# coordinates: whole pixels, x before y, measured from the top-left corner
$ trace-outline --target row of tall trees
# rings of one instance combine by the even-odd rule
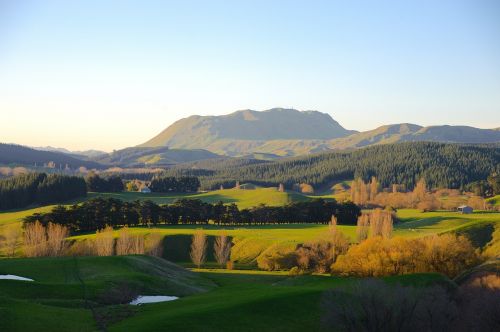
[[[79,197],[86,196],[87,191],[84,179],[80,177],[55,174],[34,173],[20,175],[5,179],[0,180],[0,210],[19,208],[25,207],[31,204],[45,204],[61,202]]]
[[[69,207],[61,206],[56,206],[48,213],[37,213],[25,218],[25,222],[30,223],[38,221],[45,225],[50,222],[67,226],[73,231],[87,232],[102,229],[107,225],[115,227],[126,226],[168,224],[207,224],[211,222],[220,225],[299,223],[328,223],[333,214],[341,224],[348,224],[355,225],[360,211],[359,207],[350,202],[340,203],[320,199],[308,202],[295,202],[279,207],[273,207],[262,205],[249,209],[240,209],[234,204],[226,205],[220,202],[214,204],[206,203],[196,199],[181,199],[167,205],[159,205],[149,200],[143,201],[126,202],[111,198],[96,198]]]

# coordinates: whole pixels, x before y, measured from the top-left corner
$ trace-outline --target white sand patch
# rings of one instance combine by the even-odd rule
[[[178,297],[174,296],[139,296],[131,302],[128,304],[134,305],[138,305],[150,303],[156,303],[161,302],[172,301],[178,299]]]
[[[34,281],[33,279],[22,277],[14,275],[6,274],[8,275],[0,275],[0,279],[9,280],[13,280],[30,281]]]

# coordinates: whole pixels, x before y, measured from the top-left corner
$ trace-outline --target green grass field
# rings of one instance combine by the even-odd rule
[[[34,278],[35,282],[0,280],[0,331],[93,331],[98,329],[96,319],[107,324],[110,331],[156,331],[160,330],[177,331],[320,331],[320,303],[323,291],[336,287],[350,286],[356,279],[314,275],[291,277],[283,272],[204,270],[187,271],[163,260],[142,256],[115,256],[108,257],[50,258],[26,259],[0,259],[0,274],[7,273]],[[179,300],[136,307],[103,302],[100,296],[117,288],[122,282],[140,288],[140,294],[155,295],[179,295]],[[435,282],[451,282],[443,276],[432,274],[423,274],[386,278],[387,282],[397,282],[419,286]]]
[[[478,247],[482,246],[489,241],[494,227],[500,220],[500,213],[482,212],[477,212],[467,215],[446,211],[428,212],[424,213],[417,210],[401,209],[396,213],[400,222],[395,224],[394,236],[416,237],[447,232],[456,232],[465,234],[471,238]],[[309,225],[299,224],[291,225],[248,226],[233,228],[225,227],[228,235],[232,237],[234,243],[232,259],[245,268],[255,267],[257,257],[269,248],[275,246],[292,249],[298,244],[324,236],[326,229],[325,225]],[[90,193],[88,198],[97,197],[113,197],[128,201],[140,199],[150,199],[158,203],[168,203],[182,197],[198,198],[208,202],[216,202],[221,200],[227,203],[234,202],[242,208],[254,206],[263,203],[277,206],[292,201],[308,200],[319,196],[309,196],[294,192],[280,192],[275,188],[257,188],[244,190],[230,189],[202,193],[178,195],[174,194],[145,194],[132,192],[116,193]],[[189,261],[188,250],[190,243],[190,237],[195,229],[202,226],[177,225],[179,226],[161,226],[154,229],[140,228],[134,228],[132,232],[146,233],[157,231],[166,236],[165,247],[166,258],[178,262],[185,263]],[[23,217],[38,212],[45,212],[50,210],[53,206],[46,206],[18,211],[4,212],[0,213],[0,229],[6,225],[20,222]],[[355,240],[355,226],[342,226],[338,228],[353,241]],[[203,226],[211,240],[220,233],[221,227],[210,226]],[[84,240],[93,236],[93,234],[76,236],[71,239],[78,240]],[[331,198],[334,196],[325,194],[322,198]]]
[[[293,191],[280,192],[275,188],[257,188],[253,189],[225,189],[199,193],[185,194],[153,193],[145,194],[137,192],[107,193],[90,193],[88,197],[112,197],[126,201],[143,200],[147,199],[155,202],[159,204],[164,204],[171,203],[180,198],[184,198],[199,199],[205,202],[214,203],[221,201],[225,203],[233,203],[237,204],[239,208],[248,208],[262,204],[273,206],[280,206],[293,201],[302,201],[312,199],[313,197],[304,195]]]
[[[96,330],[95,321],[89,307],[102,312],[103,305],[116,305],[122,301],[125,293],[146,295],[165,294],[183,297],[210,290],[217,286],[211,280],[186,270],[164,260],[147,256],[117,256],[113,257],[78,257],[14,259],[0,259],[0,274],[12,274],[32,278],[35,282],[7,280],[0,280],[0,331],[92,331]]]
[[[496,195],[496,196],[491,197],[485,200],[489,203],[494,204],[492,205],[496,207],[500,206],[500,195]]]

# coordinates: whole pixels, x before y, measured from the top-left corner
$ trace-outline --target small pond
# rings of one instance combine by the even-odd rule
[[[174,296],[166,296],[159,295],[155,296],[139,296],[128,304],[134,305],[138,305],[150,303],[156,303],[161,302],[172,301],[178,299],[178,297]]]
[[[7,274],[5,275],[0,275],[0,281],[1,279],[6,280],[13,280],[30,281],[34,281],[33,279],[17,276],[15,275]]]

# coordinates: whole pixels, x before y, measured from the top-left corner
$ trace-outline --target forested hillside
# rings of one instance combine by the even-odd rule
[[[81,177],[52,174],[48,175],[44,173],[28,173],[30,174],[21,175],[7,179],[0,180],[0,210],[8,209],[21,208],[35,203],[42,204],[46,204],[60,202],[79,197],[85,196],[87,193],[85,180]]]
[[[500,171],[500,148],[499,144],[487,145],[468,145],[422,142],[407,142],[370,147],[353,151],[333,152],[256,164],[251,161],[216,160],[212,161],[207,160],[197,164],[187,164],[165,171],[168,176],[192,175],[199,176],[202,189],[214,189],[221,185],[232,186],[237,181],[268,185],[277,185],[283,182],[288,189],[297,183],[308,183],[316,187],[322,186],[335,181],[360,177],[366,180],[375,175],[383,186],[387,187],[393,184],[402,184],[411,190],[420,178],[424,177],[429,187],[461,188],[471,182],[485,179],[494,171]]]

